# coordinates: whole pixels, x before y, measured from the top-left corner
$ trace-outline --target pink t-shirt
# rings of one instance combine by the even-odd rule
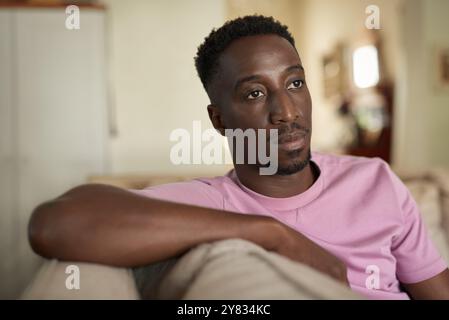
[[[372,158],[328,155],[314,152],[311,159],[320,169],[320,176],[309,189],[298,195],[286,198],[272,198],[257,193],[243,186],[232,169],[226,176],[211,178],[202,178],[187,182],[167,184],[133,191],[141,195],[159,199],[246,214],[255,214],[271,216],[290,226],[339,258],[346,263],[348,270],[348,279],[353,290],[369,298],[378,299],[409,299],[408,295],[400,289],[400,283],[416,283],[430,278],[444,271],[448,267],[431,241],[421,218],[418,207],[405,186],[382,159]]]

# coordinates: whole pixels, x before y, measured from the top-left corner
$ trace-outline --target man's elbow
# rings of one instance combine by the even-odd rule
[[[74,245],[79,239],[80,230],[84,230],[86,226],[85,221],[79,214],[81,210],[77,204],[87,202],[88,198],[98,190],[104,189],[105,185],[90,185],[86,184],[75,187],[53,200],[45,202],[36,207],[33,211],[30,218],[28,228],[28,237],[30,245],[34,252],[46,258],[57,258],[63,259],[72,256],[67,254],[73,254],[75,246]]]
[[[30,245],[34,252],[46,258],[53,258],[52,249],[54,243],[57,242],[57,232],[56,227],[57,211],[59,211],[58,204],[54,201],[49,201],[40,205],[33,210],[28,227],[28,237]]]
[[[52,230],[51,219],[54,204],[50,201],[51,202],[46,202],[40,205],[33,210],[30,220],[28,224],[28,239],[32,248],[34,252],[44,257],[49,258],[51,257],[49,250],[50,244],[53,237],[54,230]]]

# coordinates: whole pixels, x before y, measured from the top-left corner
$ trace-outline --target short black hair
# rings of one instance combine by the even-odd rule
[[[195,58],[195,65],[199,76],[204,87],[207,91],[213,77],[218,71],[218,61],[221,54],[233,41],[243,37],[250,36],[270,34],[274,34],[284,38],[292,44],[296,50],[294,39],[286,26],[273,18],[260,15],[250,15],[227,21],[224,25],[218,29],[213,29],[198,48],[197,54]]]

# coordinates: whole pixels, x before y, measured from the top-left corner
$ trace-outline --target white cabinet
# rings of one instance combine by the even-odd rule
[[[37,204],[57,196],[71,187],[84,183],[89,174],[108,173],[108,160],[105,64],[105,22],[103,10],[90,8],[80,9],[80,30],[68,30],[65,26],[66,14],[64,8],[55,8],[0,8],[0,226],[1,255],[0,272],[0,298],[14,298],[33,275],[40,260],[32,253],[27,241],[27,225],[31,211]]]

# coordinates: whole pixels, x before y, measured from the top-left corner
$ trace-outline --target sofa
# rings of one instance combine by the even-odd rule
[[[363,299],[363,298],[324,274],[272,252],[268,252],[253,243],[238,239],[228,239],[215,242],[201,244],[181,256],[147,266],[131,269],[111,267],[97,264],[51,260],[45,260],[37,274],[21,296],[22,299]],[[414,171],[394,170],[410,190],[419,207],[432,239],[446,261],[449,262],[449,169],[436,168],[428,170]],[[159,177],[138,175],[123,177],[91,177],[90,182],[105,183],[125,188],[136,189],[151,185],[192,179],[186,176],[170,177]],[[67,280],[74,265],[79,271],[79,287],[68,289]]]

